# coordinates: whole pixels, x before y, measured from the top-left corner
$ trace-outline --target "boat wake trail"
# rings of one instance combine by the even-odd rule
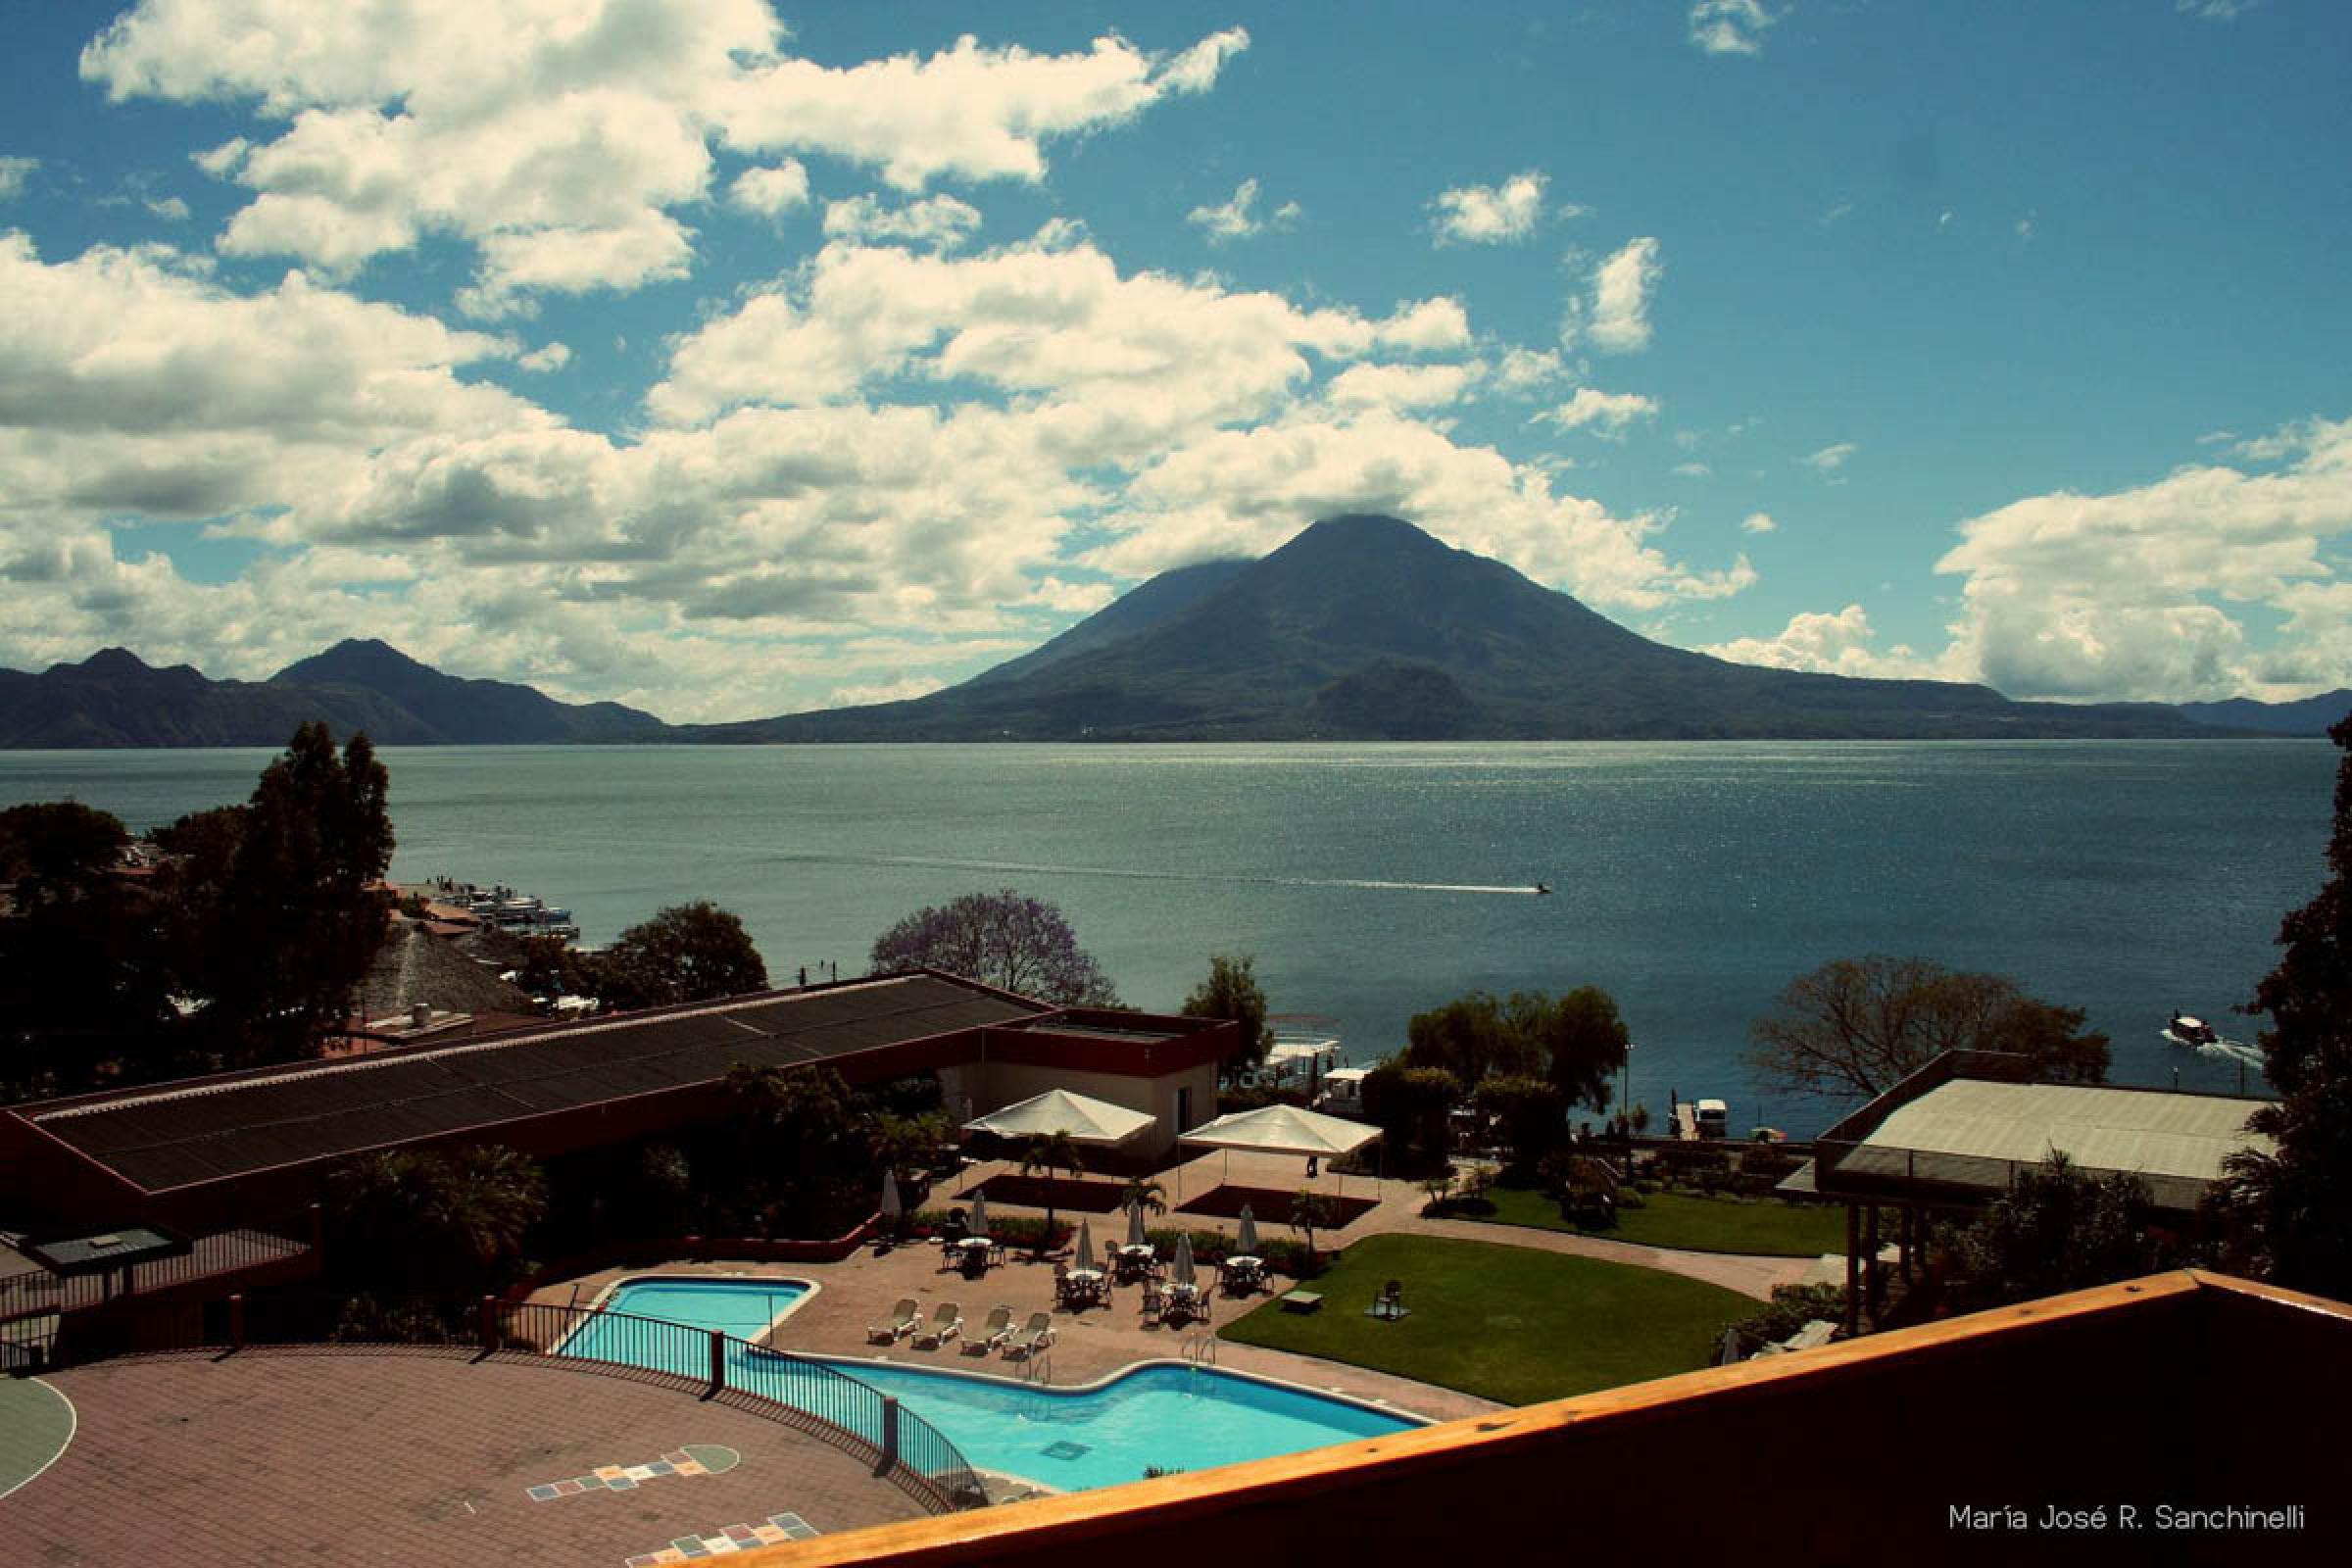
[[[816,852],[781,852],[770,858],[791,862],[945,869],[1042,875],[1078,876],[1140,880],[1367,890],[1371,891],[1497,896],[1539,896],[1535,885],[1455,884],[1380,879],[1301,877],[1176,871],[923,857],[839,855]]]

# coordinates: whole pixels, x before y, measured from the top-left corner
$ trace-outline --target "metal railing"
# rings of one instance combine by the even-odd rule
[[[1215,1366],[1217,1359],[1217,1339],[1212,1330],[1192,1336],[1185,1342],[1182,1352],[1184,1359],[1198,1365]]]
[[[70,1366],[124,1355],[239,1349],[262,1346],[342,1347],[392,1346],[488,1357],[536,1355],[679,1388],[792,1427],[873,1463],[877,1473],[937,1513],[983,1504],[986,1491],[967,1460],[943,1433],[891,1396],[827,1363],[758,1346],[719,1332],[658,1319],[551,1303],[272,1296],[207,1301],[143,1301],[122,1297],[100,1310],[54,1318],[27,1318],[0,1342],[0,1358],[19,1370]]]
[[[308,1211],[276,1221],[259,1223],[197,1237],[185,1252],[82,1274],[62,1277],[40,1268],[0,1277],[0,1320],[32,1313],[65,1312],[86,1309],[122,1297],[151,1294],[201,1281],[219,1281],[226,1289],[239,1276],[276,1269],[316,1253]]]

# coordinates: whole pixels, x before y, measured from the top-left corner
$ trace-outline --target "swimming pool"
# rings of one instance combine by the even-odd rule
[[[856,1359],[819,1358],[898,1398],[948,1436],[973,1465],[1073,1492],[1143,1480],[1147,1469],[1195,1471],[1408,1430],[1425,1423],[1415,1417],[1217,1369],[1166,1362],[1149,1363],[1084,1389],[1050,1389],[1009,1380]]]
[[[942,1432],[971,1464],[1061,1490],[1089,1490],[1142,1479],[1147,1468],[1193,1471],[1412,1429],[1421,1418],[1212,1368],[1168,1362],[1147,1363],[1096,1386],[1057,1390],[1004,1378],[855,1358],[773,1355],[737,1343],[727,1350],[727,1377],[732,1386],[784,1400],[874,1437],[875,1413],[843,1396],[836,1371],[890,1396]],[[620,1282],[598,1303],[606,1310],[584,1322],[561,1345],[559,1352],[701,1377],[710,1367],[709,1341],[636,1322],[651,1317],[752,1341],[789,1313],[816,1288],[801,1280],[642,1276]]]

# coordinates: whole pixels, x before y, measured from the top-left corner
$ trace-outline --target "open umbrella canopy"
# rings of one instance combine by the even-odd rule
[[[1237,1252],[1246,1256],[1256,1256],[1259,1250],[1259,1239],[1255,1220],[1251,1207],[1246,1203],[1240,1211],[1237,1241]]]
[[[965,1234],[975,1237],[986,1237],[988,1233],[988,1222],[985,1194],[981,1194],[974,1199]]]
[[[881,1190],[879,1212],[886,1218],[895,1220],[903,1215],[904,1207],[894,1168],[886,1167]]]
[[[1082,1219],[1073,1266],[1080,1271],[1097,1271],[1099,1267],[1091,1234],[1091,1221]]]
[[[1279,1103],[1218,1118],[1182,1135],[1182,1143],[1224,1149],[1332,1157],[1348,1153],[1380,1137],[1378,1129],[1355,1122]]]
[[[1146,1223],[1143,1204],[1139,1202],[1129,1205],[1126,1245],[1130,1247],[1141,1247],[1147,1245]]]
[[[1009,1105],[963,1125],[966,1132],[986,1132],[1013,1140],[1065,1134],[1075,1143],[1108,1148],[1126,1143],[1155,1124],[1153,1115],[1057,1089]]]

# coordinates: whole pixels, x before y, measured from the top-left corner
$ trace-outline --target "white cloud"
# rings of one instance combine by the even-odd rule
[[[21,193],[29,175],[39,168],[39,160],[31,157],[18,156],[0,156],[0,201],[10,200]]]
[[[1883,655],[1872,648],[1876,635],[1861,605],[1852,603],[1836,612],[1801,612],[1792,616],[1781,633],[1769,638],[1744,638],[1707,646],[1698,651],[1739,663],[1788,669],[1830,672],[1845,676],[1902,678],[1934,677],[1936,671],[1918,660],[1907,647],[1898,645]]]
[[[692,264],[691,233],[675,214],[709,196],[712,141],[755,157],[808,150],[880,167],[891,183],[911,191],[936,176],[1041,178],[1044,142],[1126,122],[1168,94],[1203,92],[1248,35],[1230,28],[1167,58],[1106,34],[1086,50],[1052,57],[961,39],[951,50],[832,69],[780,54],[786,33],[766,0],[704,0],[674,7],[636,0],[512,0],[491,19],[462,0],[378,0],[367,6],[319,7],[311,0],[141,0],[84,49],[80,72],[114,97],[252,104],[283,132],[237,138],[199,158],[200,168],[254,192],[219,239],[229,255],[289,255],[340,274],[437,233],[473,243],[481,266],[461,303],[482,315],[527,314],[533,292],[624,288],[682,275]],[[729,199],[771,216],[807,198],[790,160],[738,177]]]
[[[1251,212],[1260,190],[1256,178],[1246,178],[1237,186],[1231,199],[1223,205],[1195,207],[1187,216],[1187,221],[1202,229],[1213,244],[1295,226],[1302,213],[1297,201],[1287,201],[1261,219]]]
[[[2221,466],[2185,466],[2151,484],[2105,495],[2050,494],[2024,499],[1961,524],[1962,541],[1936,566],[1964,578],[1961,614],[1954,627],[1954,660],[2011,696],[2185,699],[2237,694],[2291,695],[2343,683],[2344,597],[2334,582],[2331,545],[2352,531],[2352,420],[2298,423],[2274,439],[2291,460],[2276,472],[2252,473]],[[2275,651],[2256,655],[2233,606],[2264,607],[2287,617]]]
[[[1039,56],[1017,46],[988,48],[969,35],[927,59],[908,54],[838,70],[796,59],[781,59],[734,74],[712,88],[712,103],[726,144],[741,151],[815,151],[877,168],[887,183],[912,193],[942,175],[1037,181],[1046,172],[1044,142],[1124,123],[1169,95],[1206,92],[1227,61],[1250,44],[1247,31],[1237,26],[1211,35],[1171,58],[1148,52],[1115,35],[1099,36],[1087,52]]]
[[[1465,365],[1359,365],[1350,367],[1332,378],[1326,390],[1326,399],[1337,409],[1403,409],[1442,407],[1458,402],[1483,374],[1486,368],[1475,361]]]
[[[1629,352],[1646,348],[1652,336],[1647,308],[1662,268],[1659,258],[1660,244],[1653,236],[1635,239],[1597,266],[1593,274],[1593,303],[1585,334],[1594,346],[1608,352]]]
[[[1564,429],[1593,427],[1599,434],[1620,438],[1635,419],[1654,416],[1659,406],[1656,400],[1645,395],[1633,393],[1606,393],[1591,387],[1578,388],[1569,402],[1535,416],[1537,419],[1557,424]]]
[[[1826,474],[1840,469],[1860,449],[1859,443],[1841,442],[1830,445],[1795,460],[1800,465]]]
[[[1779,524],[1768,513],[1755,512],[1743,518],[1740,524],[1742,531],[1757,535],[1778,532]]]
[[[2202,20],[2227,22],[2233,20],[2258,5],[2260,0],[2176,0],[2176,10],[2178,14],[2193,16]]]
[[[1762,34],[1783,18],[1769,10],[1758,0],[1697,0],[1688,15],[1689,39],[1703,52],[1713,55],[1757,55],[1762,51]]]
[[[1569,371],[1559,352],[1548,350],[1532,350],[1521,347],[1511,347],[1505,351],[1493,375],[1493,383],[1496,390],[1510,395],[1530,395],[1563,378]]]
[[[558,370],[568,365],[573,353],[566,344],[558,341],[549,343],[537,350],[521,354],[515,362],[521,369],[537,372]]]
[[[1669,471],[1678,476],[1691,478],[1711,477],[1713,473],[1712,466],[1704,463],[1692,461],[1677,465]]]
[[[147,199],[144,203],[146,210],[152,215],[168,221],[186,221],[190,216],[190,209],[184,200],[174,195],[158,199]]]
[[[1538,170],[1512,175],[1499,186],[1468,186],[1446,189],[1433,200],[1433,227],[1439,242],[1489,244],[1522,240],[1532,233],[1542,214],[1547,176]]]
[[[729,200],[736,208],[773,218],[806,205],[809,199],[809,182],[805,167],[797,160],[787,158],[776,166],[752,168],[741,174],[729,185]]]
[[[905,242],[944,250],[957,248],[981,226],[982,215],[974,206],[944,193],[887,209],[877,197],[867,194],[828,204],[822,224],[825,236],[866,242]]]

